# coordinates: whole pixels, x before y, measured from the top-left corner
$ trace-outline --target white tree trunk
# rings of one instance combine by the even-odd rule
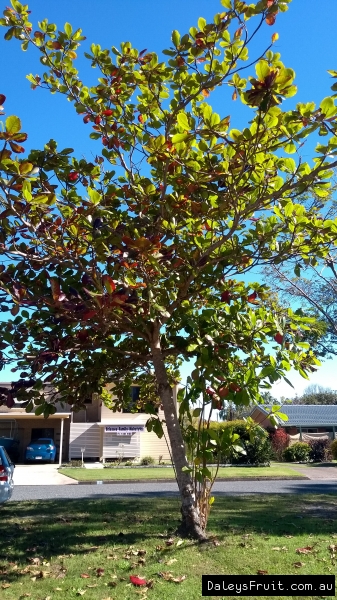
[[[166,369],[160,346],[159,333],[156,340],[154,338],[151,348],[155,373],[159,390],[159,394],[163,407],[168,435],[170,442],[172,454],[177,476],[177,480],[182,502],[181,508],[182,520],[182,524],[181,531],[200,540],[205,540],[206,536],[205,532],[201,524],[202,520],[197,507],[194,491],[193,482],[190,473],[184,472],[182,469],[189,466],[185,452],[185,447],[181,429],[177,414],[173,396],[173,392],[168,380]]]

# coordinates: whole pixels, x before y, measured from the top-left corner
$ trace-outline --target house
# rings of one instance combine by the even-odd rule
[[[120,412],[115,412],[107,408],[96,394],[84,400],[85,409],[78,412],[71,412],[71,405],[56,404],[56,413],[46,419],[42,416],[37,416],[32,413],[26,413],[18,401],[11,410],[5,406],[0,406],[0,446],[1,438],[10,435],[15,436],[19,443],[19,450],[18,461],[23,462],[25,450],[29,442],[40,437],[50,437],[54,439],[57,449],[57,459],[60,465],[63,461],[81,458],[83,450],[84,459],[104,460],[109,459],[128,458],[132,459],[152,456],[157,462],[160,456],[165,461],[170,460],[170,451],[168,445],[168,435],[164,424],[164,437],[159,439],[155,433],[146,431],[146,423],[149,417],[146,413],[133,411],[135,405],[139,396],[139,386],[133,385],[130,392],[130,404],[126,409]],[[174,385],[173,392],[175,404],[177,400],[178,385]],[[160,419],[164,419],[163,409],[159,408],[158,415]],[[11,387],[9,383],[0,383],[0,387]]]
[[[337,405],[295,405],[287,404],[280,407],[280,412],[288,416],[288,420],[281,421],[280,425],[291,437],[292,441],[314,439],[328,437],[335,440],[337,429]],[[250,412],[250,417],[266,429],[275,429],[268,418],[271,411],[272,406],[266,406],[258,405]]]

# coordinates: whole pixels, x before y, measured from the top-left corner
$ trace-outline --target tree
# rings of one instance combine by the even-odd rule
[[[316,405],[327,404],[337,404],[337,393],[329,388],[316,384],[311,384],[304,389],[302,396],[291,401],[294,404],[312,404]]]
[[[306,335],[306,339],[315,349],[317,355],[329,358],[337,355],[337,272],[335,266],[335,253],[331,252],[323,261],[312,262],[308,264],[297,262],[293,273],[290,265],[286,266],[274,265],[267,269],[267,281],[272,281],[274,290],[279,292],[282,302],[295,302],[302,306],[307,312],[316,318],[319,326],[317,331]]]
[[[18,38],[24,50],[32,46],[39,50],[45,74],[27,76],[33,87],[64,95],[91,129],[90,137],[102,143],[94,160],[77,159],[69,148],[59,151],[55,140],[23,157],[26,135],[17,116],[7,116],[2,134],[1,168],[1,311],[10,311],[11,317],[1,325],[3,362],[15,360],[21,377],[4,400],[11,407],[14,392],[28,401],[26,410],[47,416],[54,413],[53,398],[43,395],[44,383],[52,382],[60,399],[79,409],[88,393],[98,392],[115,408],[121,407],[132,379],[139,379],[143,390],[153,384],[163,406],[182,502],[182,527],[194,537],[205,539],[205,498],[199,495],[195,482],[206,488],[210,477],[205,461],[208,454],[237,440],[212,435],[205,424],[204,407],[221,409],[224,398],[241,406],[259,398],[259,387],[269,388],[293,366],[305,377],[319,363],[301,337],[315,322],[301,313],[280,307],[273,311],[267,287],[256,283],[249,285],[233,279],[259,265],[281,264],[290,257],[308,261],[326,256],[337,235],[334,221],[321,222],[318,210],[301,205],[301,194],[306,191],[318,194],[324,204],[335,163],[327,158],[335,154],[336,109],[332,97],[324,98],[317,109],[313,103],[299,104],[294,110],[282,111],[282,102],[296,93],[293,71],[282,64],[279,54],[269,48],[256,60],[248,61],[250,41],[264,25],[273,26],[279,12],[286,11],[288,0],[263,0],[256,5],[222,0],[223,9],[209,24],[203,18],[183,36],[174,30],[171,47],[163,52],[168,62],[160,62],[153,52],[135,50],[128,41],[110,52],[93,43],[86,57],[101,73],[97,85],[89,88],[81,80],[75,67],[76,51],[84,37],[67,22],[63,31],[44,19],[36,30],[30,22],[28,7],[12,0],[12,8],[6,8],[0,24],[7,29],[5,39]],[[191,359],[196,363],[184,397],[180,397],[179,418],[199,418],[196,458],[191,468],[186,458],[182,431],[170,389],[181,359]],[[207,100],[216,88],[224,93],[224,101],[240,99],[251,112],[251,121],[242,131],[230,128],[230,117],[216,114]],[[312,164],[290,157],[314,132],[326,132],[326,146],[319,146]],[[162,425],[151,402],[147,402],[148,428],[162,436]],[[104,385],[114,383],[117,400],[108,397]],[[202,394],[203,407],[194,408]],[[257,22],[248,33],[248,21]],[[241,77],[245,68],[249,78]]]

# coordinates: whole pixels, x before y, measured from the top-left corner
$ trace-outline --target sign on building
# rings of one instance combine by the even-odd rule
[[[106,425],[105,428],[105,433],[111,433],[115,434],[119,436],[126,435],[124,436],[131,435],[132,435],[136,433],[141,433],[145,431],[145,429],[144,425],[127,425],[123,426],[113,425]]]

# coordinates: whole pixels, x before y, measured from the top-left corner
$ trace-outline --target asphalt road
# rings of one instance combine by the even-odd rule
[[[91,498],[103,498],[112,497],[116,498],[137,497],[151,497],[176,496],[178,492],[176,483],[129,483],[78,485],[15,486],[11,501],[68,499]],[[321,494],[330,493],[337,494],[337,481],[288,480],[284,481],[280,480],[279,481],[253,481],[219,482],[214,485],[214,496],[252,494],[301,494],[312,493]]]

